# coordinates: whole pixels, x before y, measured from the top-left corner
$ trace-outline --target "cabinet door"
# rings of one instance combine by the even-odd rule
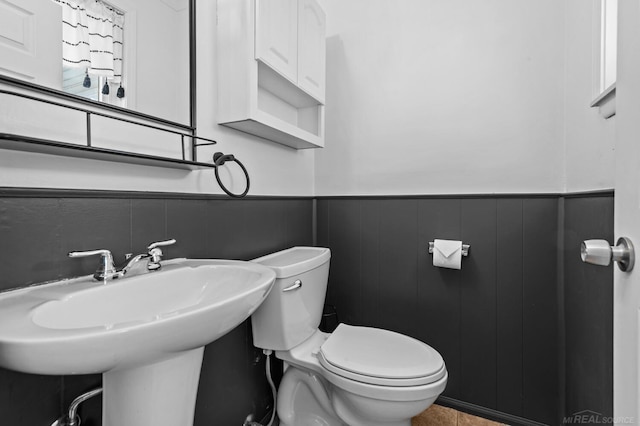
[[[260,60],[291,81],[297,84],[298,42],[298,0],[256,0],[256,59]]]
[[[324,103],[325,98],[326,58],[326,18],[324,12],[315,0],[301,0],[299,5],[298,52],[298,86],[322,103]]]

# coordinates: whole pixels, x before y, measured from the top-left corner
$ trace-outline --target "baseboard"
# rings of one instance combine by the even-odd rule
[[[505,413],[479,406],[473,404],[447,397],[441,395],[436,402],[436,404],[458,410],[470,414],[491,420],[507,424],[513,426],[548,426],[546,424]]]

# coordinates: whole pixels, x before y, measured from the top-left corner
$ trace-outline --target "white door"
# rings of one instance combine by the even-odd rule
[[[638,0],[621,0],[619,6],[618,61],[616,91],[616,131],[615,233],[616,237],[628,236],[635,245],[636,250],[640,250],[640,8]],[[618,417],[616,423],[632,424],[636,425],[640,424],[640,394],[639,390],[640,376],[640,341],[638,337],[640,330],[640,268],[637,263],[635,269],[629,273],[621,272],[616,266],[614,274],[614,417]],[[636,262],[640,261],[636,252]]]
[[[298,42],[298,0],[256,0],[256,59],[260,60],[291,81],[297,84]]]
[[[62,35],[61,7],[50,0],[0,0],[0,74],[57,89],[62,89]]]
[[[325,96],[326,52],[326,18],[324,12],[319,5],[316,0],[301,0],[299,7],[298,46],[298,85],[317,100],[324,104]]]

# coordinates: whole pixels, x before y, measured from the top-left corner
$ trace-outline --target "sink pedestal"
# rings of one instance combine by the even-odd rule
[[[133,368],[114,370],[103,373],[103,426],[193,426],[196,397],[204,347],[182,352],[171,358],[152,364]]]

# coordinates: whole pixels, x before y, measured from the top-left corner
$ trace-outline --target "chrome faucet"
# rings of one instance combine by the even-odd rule
[[[72,258],[92,256],[97,255],[101,256],[100,260],[100,264],[93,276],[97,281],[105,281],[113,279],[121,278],[127,275],[136,275],[161,269],[161,261],[163,254],[161,247],[171,245],[177,243],[174,238],[169,240],[151,243],[147,248],[147,252],[133,256],[130,254],[126,256],[127,262],[125,266],[119,269],[115,266],[112,253],[108,250],[104,249],[85,251],[76,251],[68,253],[68,256]],[[147,260],[146,266],[141,260]]]

